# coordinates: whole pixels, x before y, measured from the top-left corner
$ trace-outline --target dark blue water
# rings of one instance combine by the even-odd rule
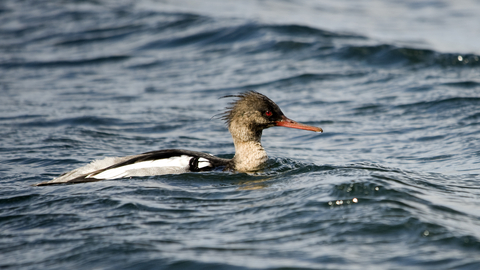
[[[478,2],[418,1],[395,2],[367,1],[360,3],[348,1],[248,1],[244,2],[188,1],[27,1],[5,0],[0,5],[0,269],[447,269],[480,269],[480,62]],[[168,148],[181,148],[230,157],[234,154],[233,144],[224,123],[216,117],[230,101],[219,97],[249,90],[259,91],[276,101],[289,118],[325,129],[323,134],[275,127],[264,132],[263,144],[270,156],[266,170],[251,175],[222,172],[194,173],[104,181],[94,183],[40,187],[30,186],[103,157],[128,155]]]

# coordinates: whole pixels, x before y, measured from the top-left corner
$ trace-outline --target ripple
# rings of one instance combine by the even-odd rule
[[[462,88],[468,88],[466,89],[473,88],[477,88],[480,86],[480,82],[474,81],[470,81],[470,80],[468,81],[464,81],[454,82],[444,83],[443,85],[455,87]]]
[[[79,116],[81,117],[65,118],[57,119],[53,120],[37,119],[34,121],[30,121],[16,124],[19,126],[38,127],[45,127],[45,128],[61,126],[65,125],[84,126],[110,126],[114,125],[115,126],[125,123],[119,119],[115,118],[102,117],[90,116]]]
[[[365,46],[346,46],[338,53],[341,58],[365,60],[370,64],[381,65],[404,64],[408,65],[423,64],[430,66],[438,65],[444,67],[450,67],[465,66],[476,67],[480,66],[480,57],[476,55],[470,54],[460,57],[456,54],[439,53],[432,50],[420,49],[404,47],[398,47],[386,44],[381,45]]]
[[[382,41],[365,35],[365,27],[348,24],[352,32],[341,31],[338,23],[366,6],[339,2],[332,6],[310,1],[281,2],[257,1],[258,7],[237,3],[196,3],[189,5],[158,1],[23,1],[7,0],[0,8],[0,89],[4,90],[0,102],[0,160],[0,268],[25,269],[53,268],[104,269],[162,268],[167,269],[280,269],[419,268],[479,269],[480,229],[478,205],[480,197],[478,159],[479,55],[434,50],[429,35],[393,22],[379,28],[398,27]],[[224,125],[207,120],[227,106],[228,101],[216,98],[245,90],[257,90],[278,101],[282,110],[295,119],[328,126],[322,135],[287,129],[267,129],[262,141],[273,153],[263,170],[251,174],[217,171],[111,180],[85,184],[31,187],[99,157],[120,156],[173,147],[217,153],[232,159],[235,149]],[[447,4],[396,5],[415,19],[418,8],[433,8],[454,27],[459,15],[470,17],[453,0]],[[474,31],[464,25],[455,32],[472,41]],[[401,33],[419,33],[426,41],[407,41]],[[384,22],[383,12],[369,12],[371,22]],[[446,31],[445,39],[455,42],[461,40]],[[421,12],[426,21],[437,18]],[[467,6],[474,14],[478,3]],[[368,8],[379,8],[373,2]]]
[[[117,62],[124,61],[130,58],[130,56],[124,55],[115,55],[111,56],[98,57],[89,59],[67,60],[43,61],[34,61],[8,62],[0,63],[0,67],[7,68],[20,68],[18,67],[27,68],[52,67],[65,67],[74,66],[89,65],[108,64],[113,62]]]

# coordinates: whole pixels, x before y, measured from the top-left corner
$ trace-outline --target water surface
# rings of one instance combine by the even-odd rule
[[[5,1],[0,6],[0,267],[7,269],[400,269],[480,269],[480,184],[480,52],[476,47],[479,3],[431,1],[426,4],[411,1],[400,4],[378,1],[353,4],[349,1],[248,1],[243,3],[207,1],[75,1]],[[250,90],[259,91],[276,101],[289,118],[325,129],[323,134],[283,128],[265,129],[262,142],[270,157],[266,169],[255,174],[219,172],[193,173],[104,181],[84,184],[41,187],[30,186],[103,157],[128,155],[168,148],[179,148],[207,152],[224,157],[233,157],[234,147],[224,123],[217,116],[230,102],[220,97]]]

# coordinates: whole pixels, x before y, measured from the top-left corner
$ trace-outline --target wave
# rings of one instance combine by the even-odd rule
[[[245,42],[253,39],[262,38],[266,36],[271,35],[276,38],[285,37],[296,37],[321,38],[332,39],[336,38],[343,39],[365,39],[365,37],[351,34],[337,33],[305,26],[297,25],[275,25],[252,23],[248,22],[240,25],[227,26],[211,25],[210,21],[205,20],[205,25],[199,25],[193,21],[191,26],[197,31],[188,31],[186,35],[176,34],[180,37],[158,39],[142,46],[138,49],[157,49],[165,47],[170,47],[185,46],[195,44],[200,45],[225,44],[239,42]],[[291,49],[306,47],[310,43],[290,41],[289,40],[276,43]]]
[[[363,60],[370,64],[382,65],[403,64],[413,65],[418,64],[422,64],[428,66],[437,65],[443,67],[457,67],[461,66],[470,67],[480,67],[480,58],[478,55],[470,54],[464,54],[440,53],[433,50],[404,47],[399,47],[387,44],[380,44],[382,45],[364,46],[347,46],[341,49],[339,53],[338,52],[339,57],[346,59]]]
[[[408,47],[399,47],[392,44],[382,44],[370,45],[375,42],[364,36],[351,33],[335,32],[309,26],[296,24],[269,24],[252,21],[237,21],[221,20],[195,14],[155,12],[151,12],[135,14],[135,20],[128,22],[123,22],[118,26],[104,22],[100,14],[94,13],[93,21],[98,20],[98,26],[81,26],[72,33],[53,34],[42,27],[30,26],[28,32],[34,32],[37,40],[33,40],[24,35],[0,33],[9,37],[11,45],[5,44],[3,49],[12,50],[28,38],[27,44],[44,42],[46,47],[56,47],[61,52],[69,53],[70,47],[87,49],[97,43],[102,41],[102,46],[115,46],[119,44],[126,44],[128,53],[108,54],[77,59],[60,59],[57,53],[51,52],[52,61],[41,61],[28,59],[20,61],[13,57],[0,59],[0,68],[17,68],[58,67],[105,64],[112,64],[116,62],[124,62],[141,57],[144,51],[180,49],[190,47],[203,53],[224,55],[229,54],[243,55],[260,54],[279,54],[283,57],[292,57],[296,60],[315,58],[331,58],[343,61],[359,61],[371,65],[394,65],[456,67],[480,67],[480,56],[472,54],[439,53],[433,50]],[[127,65],[131,68],[151,68],[166,63],[162,61],[151,61],[147,64],[135,63]],[[476,87],[476,82],[464,84],[463,87]]]
[[[111,56],[102,56],[93,58],[69,60],[63,60],[41,61],[20,61],[8,62],[0,63],[0,67],[5,68],[29,68],[52,67],[64,67],[88,65],[108,64],[121,61],[125,61],[131,57],[127,55],[113,55]]]
[[[413,265],[429,268],[478,268],[480,244],[478,204],[478,156],[479,97],[478,56],[473,54],[442,53],[431,49],[376,41],[370,37],[306,25],[282,23],[276,24],[238,18],[158,11],[158,2],[114,4],[110,1],[86,1],[70,4],[26,1],[36,7],[27,7],[22,2],[11,0],[0,12],[5,26],[0,29],[0,65],[4,108],[0,123],[3,130],[0,190],[2,266],[20,268],[48,268],[52,265],[119,268],[151,267],[180,268],[274,268],[291,267],[344,269],[358,265],[397,268]],[[108,156],[122,156],[158,149],[181,148],[219,153],[231,159],[234,148],[223,125],[207,120],[228,102],[215,98],[248,89],[258,90],[278,101],[286,114],[298,120],[324,119],[325,134],[305,134],[287,130],[270,130],[266,134],[273,152],[294,158],[271,157],[262,171],[249,174],[218,171],[111,180],[93,183],[39,188],[30,185],[51,179],[92,159]]]
[[[125,123],[119,119],[115,118],[102,117],[92,116],[84,116],[68,118],[63,118],[55,120],[45,120],[43,116],[41,118],[35,117],[33,121],[25,121],[21,123],[14,124],[19,126],[38,127],[45,127],[49,128],[53,127],[66,125],[83,126],[110,126],[125,125]],[[28,117],[24,119],[29,119],[32,117]],[[23,116],[19,118],[24,118]]]
[[[445,83],[442,85],[453,87],[468,89],[472,88],[476,88],[480,86],[480,82],[471,80],[465,80],[467,81],[451,82]]]
[[[437,113],[437,115],[444,115],[450,117],[456,115],[462,115],[470,110],[474,110],[480,106],[480,98],[474,97],[449,97],[447,98],[441,98],[436,100],[430,101],[424,101],[412,103],[404,104],[396,106],[398,108],[403,110],[405,114],[421,115],[426,112],[432,114]],[[452,116],[452,112],[454,113]]]
[[[373,245],[379,245],[402,239],[400,247],[389,250],[397,255],[386,258],[403,264],[411,258],[410,250],[427,249],[439,245],[475,254],[480,247],[477,234],[469,222],[479,215],[460,204],[473,204],[472,200],[457,201],[457,195],[470,187],[465,183],[451,183],[450,177],[440,174],[409,171],[368,162],[336,165],[318,165],[285,158],[271,158],[264,171],[256,174],[237,174],[221,172],[195,173],[103,181],[94,183],[51,187],[24,194],[3,196],[0,200],[0,205],[5,212],[1,219],[4,231],[19,230],[23,233],[32,233],[44,228],[56,227],[58,240],[76,233],[97,235],[106,231],[116,234],[135,233],[133,245],[142,247],[143,252],[160,251],[188,244],[188,251],[169,256],[172,261],[191,261],[193,265],[199,265],[195,257],[200,252],[233,252],[231,256],[238,256],[238,251],[255,253],[266,245],[311,246],[313,241],[317,248],[345,243],[349,245],[358,241],[367,241]],[[77,255],[89,259],[99,251],[87,242]],[[131,244],[103,250],[102,255],[107,256],[129,251]],[[197,236],[199,231],[208,233],[208,242],[191,242],[190,237]],[[316,262],[323,263],[336,258],[327,254],[322,257],[315,257]],[[101,243],[110,247],[116,240],[105,237]],[[437,264],[443,261],[430,258],[429,264]],[[173,226],[177,234],[153,233],[171,231]],[[48,214],[34,209],[49,209]],[[227,246],[223,241],[228,234]],[[456,266],[462,263],[455,259]]]
[[[400,47],[390,44],[366,45],[356,45],[363,43],[373,43],[368,37],[350,33],[334,32],[308,26],[294,24],[276,25],[250,22],[229,26],[224,26],[211,20],[203,20],[201,24],[194,23],[181,31],[172,35],[174,37],[161,37],[137,47],[138,50],[157,50],[187,46],[192,46],[207,52],[217,52],[209,48],[229,44],[235,44],[240,45],[234,53],[241,54],[256,54],[270,52],[280,52],[286,54],[307,51],[305,57],[332,57],[344,60],[360,60],[372,65],[416,65],[448,67],[480,67],[480,56],[472,54],[441,53],[433,50],[407,47]],[[228,53],[232,48],[220,52]]]

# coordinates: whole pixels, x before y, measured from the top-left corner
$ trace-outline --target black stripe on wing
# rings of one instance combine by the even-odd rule
[[[140,162],[156,160],[161,159],[168,159],[173,157],[180,156],[184,155],[192,157],[189,162],[189,170],[193,172],[208,171],[218,167],[227,167],[231,160],[216,157],[205,153],[186,150],[176,149],[166,149],[164,150],[154,151],[141,154],[133,157],[127,160],[99,170],[84,175],[70,180],[65,183],[79,183],[100,181],[104,179],[98,179],[94,176],[108,170],[133,164]],[[206,159],[210,164],[207,166],[203,166],[199,167],[200,158]]]

